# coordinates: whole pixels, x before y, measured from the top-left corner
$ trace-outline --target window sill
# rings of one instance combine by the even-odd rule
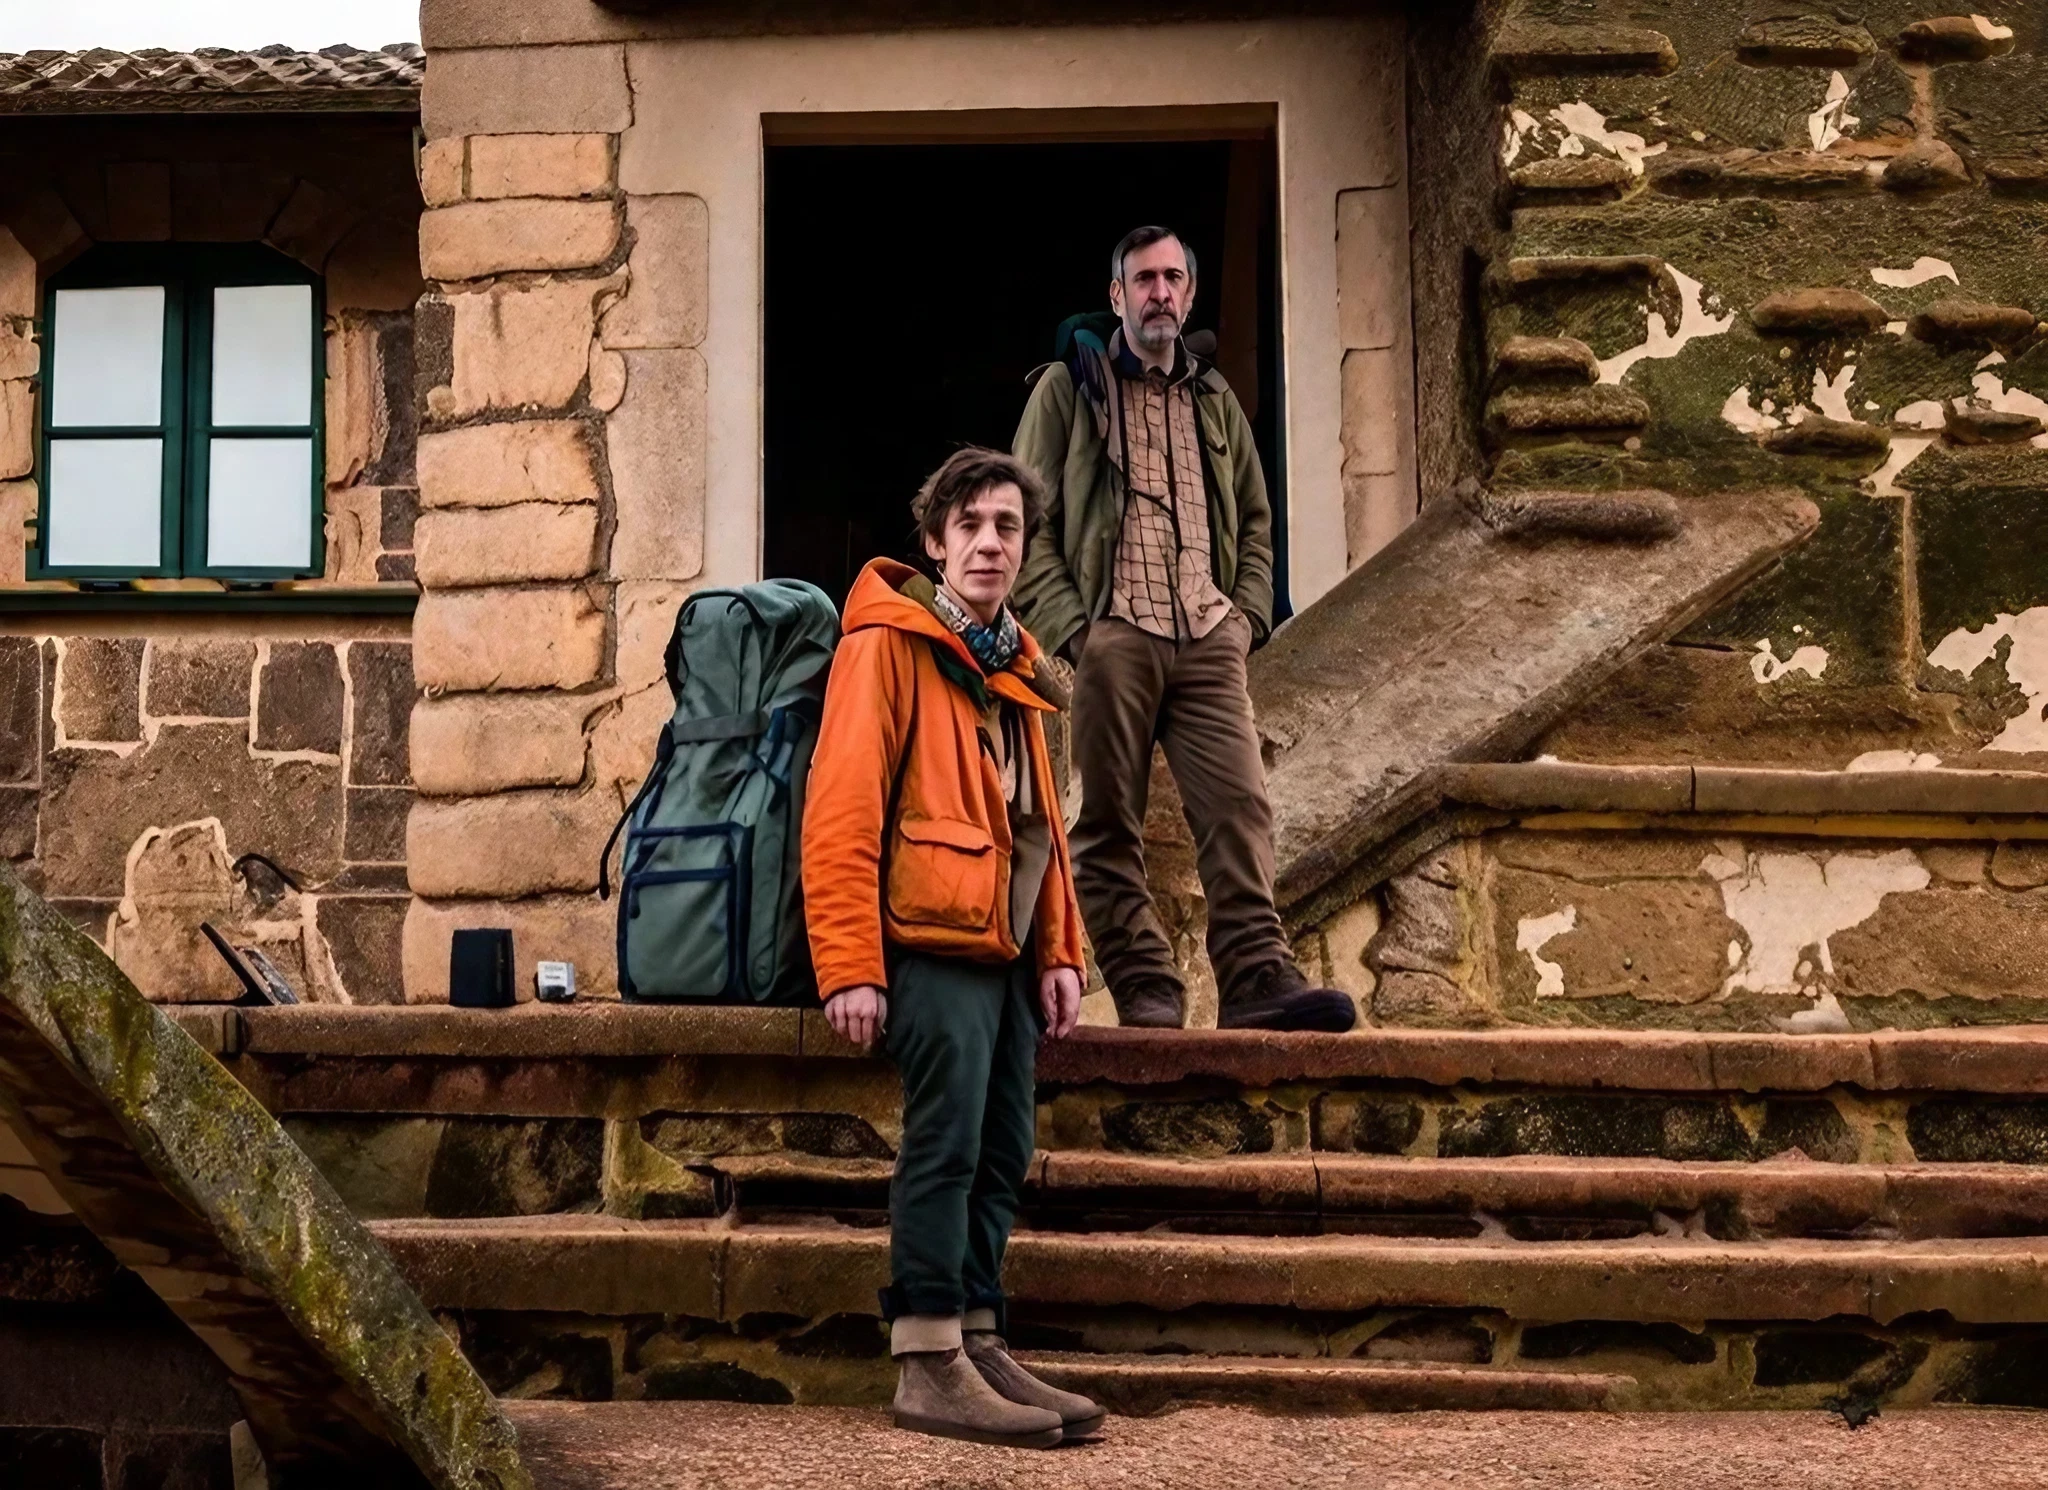
[[[0,615],[85,613],[250,615],[259,614],[412,615],[420,594],[412,584],[383,584],[367,586],[306,585],[234,591],[219,587],[98,590],[38,585],[34,587],[0,589]]]

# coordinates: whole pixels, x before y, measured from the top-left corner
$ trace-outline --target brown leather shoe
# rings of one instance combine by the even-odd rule
[[[1156,975],[1141,975],[1111,990],[1120,1026],[1135,1028],[1183,1028],[1185,1020],[1184,995],[1181,985],[1172,979]]]
[[[894,1401],[894,1423],[900,1428],[953,1439],[1009,1447],[1041,1449],[1057,1446],[1064,1438],[1060,1414],[1048,1408],[1027,1405],[1007,1399],[990,1386],[962,1348],[898,1355],[899,1382]]]
[[[1291,962],[1282,961],[1258,966],[1219,1000],[1218,1028],[1223,1029],[1342,1033],[1352,1029],[1356,1020],[1356,1007],[1351,997],[1340,990],[1312,986]]]
[[[992,1331],[969,1331],[963,1336],[966,1355],[991,1388],[1010,1402],[1051,1410],[1061,1417],[1065,1440],[1072,1441],[1092,1437],[1100,1431],[1107,1413],[1103,1407],[1085,1396],[1055,1388],[1032,1374],[1010,1355],[1003,1337]]]

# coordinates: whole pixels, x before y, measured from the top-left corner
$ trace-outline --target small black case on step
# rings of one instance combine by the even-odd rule
[[[515,1002],[513,979],[513,940],[509,928],[455,930],[451,942],[450,1003],[459,1007],[486,1008],[511,1007]]]

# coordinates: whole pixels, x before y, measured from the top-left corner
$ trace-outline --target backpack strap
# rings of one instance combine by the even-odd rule
[[[771,724],[771,716],[768,710],[757,710],[750,713],[700,718],[670,724],[669,733],[675,744],[683,744],[752,738],[768,732]]]
[[[613,847],[632,816],[655,785],[661,779],[676,747],[670,733],[675,725],[672,720],[665,724],[657,741],[656,758],[640,787],[615,824],[601,851],[599,867],[599,892],[601,902],[609,899],[608,865]]]

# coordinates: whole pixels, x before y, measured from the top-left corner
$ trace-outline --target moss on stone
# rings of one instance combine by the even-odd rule
[[[138,993],[94,944],[0,867],[0,1077],[56,1162],[55,1178],[82,1218],[123,1257],[166,1259],[139,1271],[225,1362],[267,1458],[281,1476],[316,1462],[326,1474],[350,1465],[369,1483],[518,1490],[529,1483],[510,1428],[475,1373],[340,1198],[249,1092]]]
[[[1987,199],[1970,192],[1927,201],[1910,201],[1885,192],[1829,201],[1775,200],[1677,201],[1640,196],[1612,206],[1520,214],[1514,221],[1511,251],[1518,255],[1593,254],[1656,254],[1736,307],[1752,304],[1774,290],[1836,284],[1862,289],[1901,318],[1958,289],[1944,277],[1906,290],[1876,285],[1869,276],[1873,266],[1907,267],[1924,255],[1949,261],[1972,296],[2004,304],[2031,305],[2040,295],[2033,255],[2014,246],[2038,242],[2048,227],[2048,203]]]
[[[2001,1101],[1980,1096],[1933,1098],[1913,1104],[1908,1117],[1908,1135],[1915,1157],[1922,1163],[2048,1163],[2048,1101],[2032,1100]]]
[[[1840,494],[1821,499],[1822,524],[1814,536],[1728,602],[1681,634],[1681,643],[1723,646],[1746,653],[1766,639],[1781,662],[1801,647],[1816,644],[1827,651],[1826,666],[1818,679],[1803,673],[1789,674],[1766,686],[1785,692],[1899,681],[1904,675],[1903,502]]]
[[[1922,645],[1930,651],[1954,630],[1980,628],[2001,614],[2017,615],[2048,600],[2048,452],[2021,446],[1929,451],[1912,469],[1916,554]]]
[[[1482,1158],[1537,1154],[1573,1157],[1626,1157],[1683,1160],[1734,1160],[1755,1158],[1752,1141],[1728,1104],[1718,1100],[1631,1096],[1529,1094],[1486,1101],[1470,1109],[1447,1110],[1440,1115],[1438,1154],[1443,1157]]]
[[[1113,1150],[1201,1157],[1272,1152],[1276,1146],[1272,1115],[1253,1105],[1233,1097],[1170,1102],[1140,1101],[1109,1108],[1101,1116],[1106,1145]]]

